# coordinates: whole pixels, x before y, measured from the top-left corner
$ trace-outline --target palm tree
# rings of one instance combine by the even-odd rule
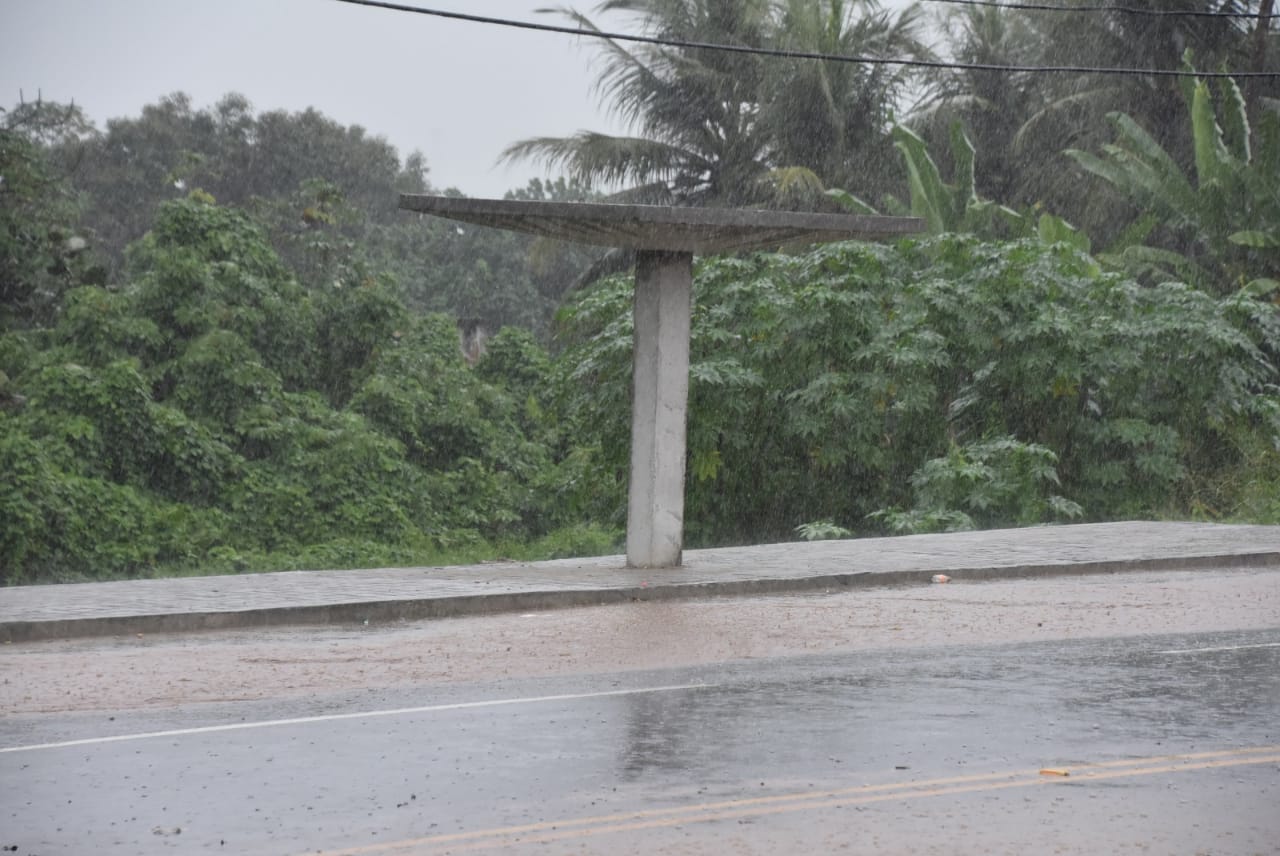
[[[780,192],[820,188],[824,182],[860,186],[849,178],[869,171],[858,154],[885,135],[892,103],[907,81],[902,73],[869,69],[846,63],[790,60],[704,48],[644,44],[632,48],[605,38],[605,61],[597,86],[614,111],[635,129],[633,137],[584,132],[565,138],[537,138],[517,142],[505,150],[504,159],[535,159],[567,171],[570,177],[587,185],[623,185],[622,199],[684,205],[736,205],[757,203]],[[914,36],[919,14],[911,10],[894,16],[880,12],[875,0],[681,0],[607,0],[597,8],[600,13],[626,12],[643,22],[645,33],[670,40],[856,54],[925,50]],[[570,9],[557,9],[584,29],[600,31],[586,15]]]
[[[906,67],[806,59],[772,60],[762,82],[761,125],[771,142],[771,158],[778,167],[805,167],[828,185],[849,189],[861,195],[877,196],[890,189],[886,179],[899,174],[889,130],[893,123],[896,105],[904,99],[916,75]],[[933,55],[917,36],[922,22],[918,6],[893,14],[866,0],[784,0],[775,4],[773,46],[799,52],[901,58],[926,57]]]
[[[638,132],[635,136],[621,137],[586,131],[567,138],[537,138],[520,141],[504,150],[503,159],[536,159],[566,170],[570,178],[588,186],[624,185],[623,198],[651,203],[695,205],[740,203],[766,169],[764,142],[756,132],[757,94],[762,68],[760,56],[645,44],[630,48],[606,38],[604,65],[596,86],[611,108]],[[764,40],[768,7],[763,0],[608,0],[598,7],[598,13],[627,12],[643,20],[647,33],[664,39],[758,45]],[[600,32],[591,19],[572,9],[558,9],[584,29]]]
[[[923,99],[908,118],[908,124],[935,147],[947,140],[956,121],[964,126],[982,162],[981,174],[984,191],[996,199],[1012,204],[1031,204],[1035,191],[1024,185],[1036,157],[1021,163],[1013,142],[1023,122],[1041,106],[1042,100],[1036,79],[1027,74],[983,72],[964,68],[931,74]],[[940,20],[952,57],[961,64],[1035,65],[1042,47],[1027,15],[991,7],[971,7],[944,15]],[[1057,153],[1053,143],[1048,154]]]

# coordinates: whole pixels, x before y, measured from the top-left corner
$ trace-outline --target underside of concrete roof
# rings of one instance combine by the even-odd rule
[[[704,254],[772,248],[789,244],[894,238],[922,232],[924,222],[917,218],[794,212],[751,209],[699,208],[590,203],[476,199],[402,193],[399,208],[489,227],[505,229],[563,240],[611,247]]]

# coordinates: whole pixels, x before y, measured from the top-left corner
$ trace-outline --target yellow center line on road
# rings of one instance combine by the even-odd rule
[[[925,783],[893,783],[877,785],[866,785],[833,791],[804,792],[655,809],[550,821],[485,830],[436,835],[426,838],[376,844],[320,853],[314,856],[352,856],[385,852],[398,848],[431,844],[446,844],[502,835],[506,836],[563,830],[567,827],[589,826],[631,821],[649,822],[653,818],[664,820],[675,818],[674,822],[695,821],[705,819],[697,815],[730,809],[752,813],[756,811],[755,807],[833,797],[843,794],[872,793],[879,791],[898,791],[918,786]],[[949,783],[984,782],[1008,778],[1013,774],[1003,772],[933,780],[930,784]],[[696,815],[689,819],[682,815]]]
[[[910,782],[867,785],[832,790],[792,793],[593,816],[422,837],[326,851],[316,856],[365,856],[446,848],[455,853],[539,843],[688,824],[964,793],[989,792],[1011,788],[1053,785],[1266,763],[1280,763],[1280,746],[1262,746],[1219,751],[1155,756],[1068,766],[1069,776],[1055,779],[1040,775],[1038,769],[1023,769]]]
[[[1134,768],[1109,770],[1094,772],[1085,772],[1072,777],[1077,781],[1092,781],[1131,776],[1150,775],[1169,772],[1193,771],[1252,764],[1273,763],[1280,763],[1280,753],[1269,755],[1258,755],[1200,761],[1183,764],[1168,764]]]

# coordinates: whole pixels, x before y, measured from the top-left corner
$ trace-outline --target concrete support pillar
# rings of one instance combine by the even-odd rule
[[[627,562],[629,567],[679,567],[683,542],[683,520],[692,279],[692,252],[640,251],[637,260],[634,317],[633,408],[627,536]]]

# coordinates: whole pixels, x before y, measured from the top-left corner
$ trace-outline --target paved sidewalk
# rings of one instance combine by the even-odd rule
[[[1280,566],[1280,526],[1243,526],[1189,523],[1127,522],[757,546],[686,551],[684,567],[665,570],[626,569],[622,556],[526,563],[496,562],[469,566],[298,572],[0,588],[0,642],[124,634],[350,622],[378,622],[655,599],[752,594],[859,586],[927,583],[934,574],[944,573],[957,581],[1059,574],[1115,573],[1130,570]]]

